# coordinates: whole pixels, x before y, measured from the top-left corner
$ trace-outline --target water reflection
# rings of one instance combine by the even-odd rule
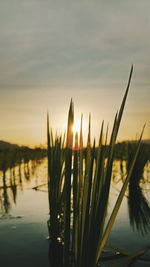
[[[24,178],[27,182],[31,182],[30,181],[31,176],[35,173],[37,167],[42,161],[42,160],[45,156],[45,151],[39,150],[41,149],[34,150],[28,149],[26,148],[22,150],[6,150],[0,151],[0,212],[2,216],[10,213],[11,208],[11,204],[12,202],[16,205],[18,189],[20,190],[18,191],[23,191],[23,180]]]
[[[49,249],[49,255],[48,253],[49,259],[49,267],[53,267],[57,266],[58,267],[62,267],[63,265],[63,248],[62,243],[61,243],[56,240],[50,240]]]
[[[4,213],[9,213],[10,209],[10,203],[8,195],[6,182],[5,173],[3,175],[3,186],[2,201],[2,206],[4,210]]]
[[[24,182],[29,184],[32,183],[32,178],[35,172],[37,167],[41,161],[42,157],[36,154],[34,157],[30,151],[30,155],[21,151],[14,152],[6,151],[0,151],[0,212],[2,215],[10,213],[11,209],[12,203],[16,204],[17,200],[18,192],[23,192]],[[150,163],[147,159],[146,154],[141,151],[137,164],[135,167],[129,186],[129,191],[125,193],[128,200],[129,214],[130,222],[132,226],[143,234],[149,231],[150,223],[150,210],[147,196],[148,190],[148,185],[150,181]],[[129,149],[128,160],[123,159],[114,161],[113,174],[113,182],[115,189],[119,193],[121,185],[124,180],[132,158],[134,151],[131,153],[132,149]],[[41,183],[38,177],[35,176],[33,190],[39,190],[47,193],[47,189],[42,187],[47,185],[44,179]],[[41,165],[41,177],[43,174],[42,167]]]
[[[150,229],[150,208],[148,198],[150,177],[150,154],[149,147],[143,143],[140,148],[140,152],[133,170],[131,179],[130,180],[128,190],[125,195],[127,197],[128,203],[129,218],[131,226],[142,234],[146,234]],[[114,162],[113,173],[113,184],[120,184],[119,189],[116,185],[115,189],[120,192],[121,185],[124,181],[133,159],[136,147],[136,144],[132,143],[128,143],[128,149],[127,154],[125,159],[117,160]]]
[[[129,198],[128,198],[129,216],[131,225],[143,234],[147,233],[150,229],[150,209],[148,201],[145,196],[143,191],[146,180],[149,177],[144,177],[144,170],[146,165],[147,167],[148,163],[148,153],[147,148],[148,147],[143,144],[140,148],[140,152],[137,159],[132,175],[129,185]],[[130,166],[135,150],[134,146],[130,144],[130,148],[128,154],[127,167],[127,171],[130,167]],[[147,168],[147,172],[148,174],[148,170]]]

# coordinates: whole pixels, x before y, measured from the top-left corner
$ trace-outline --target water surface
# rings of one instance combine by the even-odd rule
[[[29,176],[25,174],[23,166],[21,166],[21,174],[16,166],[15,170],[15,175],[10,181],[10,174],[9,170],[6,172],[5,185],[4,189],[3,173],[1,173],[0,180],[0,261],[0,266],[5,267],[13,266],[17,267],[32,266],[32,267],[49,266],[48,257],[48,252],[49,242],[47,239],[48,234],[47,225],[48,216],[49,211],[47,191],[47,161],[45,158],[41,163],[37,165],[34,170],[31,166],[31,162],[29,162]],[[150,247],[150,233],[143,235],[135,229],[135,230],[131,227],[128,214],[128,195],[126,193],[110,236],[109,241],[112,245],[120,248],[128,253],[133,253]],[[116,162],[114,168],[114,180],[112,183],[108,212],[108,218],[110,214],[119,193],[122,184],[121,179],[120,166],[118,162]],[[150,186],[147,182],[141,186],[143,186],[143,191],[148,200],[149,196],[149,190]],[[148,266],[147,262],[137,261],[134,266],[140,267]],[[145,174],[146,179],[149,179],[149,171],[146,169]],[[110,262],[107,266],[111,266]],[[122,263],[121,266],[125,266]]]

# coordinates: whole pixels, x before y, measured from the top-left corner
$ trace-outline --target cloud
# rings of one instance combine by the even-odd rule
[[[103,79],[112,78],[119,70],[118,79],[126,76],[126,72],[132,62],[138,63],[145,62],[147,68],[148,60],[147,61],[149,49],[149,35],[147,34],[148,26],[147,21],[149,15],[147,9],[148,5],[146,1],[128,1],[125,3],[118,4],[118,1],[114,1],[109,5],[103,1],[96,2],[86,1],[73,3],[68,1],[56,1],[56,4],[52,1],[26,1],[26,5],[17,1],[7,2],[5,4],[2,0],[1,17],[1,56],[0,71],[1,71],[0,84],[32,84],[50,84],[60,80],[60,82],[82,80],[86,83],[86,80]],[[143,74],[142,72],[140,80]]]

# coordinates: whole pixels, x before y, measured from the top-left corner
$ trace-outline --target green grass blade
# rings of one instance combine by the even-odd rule
[[[70,229],[71,209],[71,183],[72,163],[72,156],[73,136],[73,130],[74,116],[74,112],[73,103],[71,99],[68,117],[67,139],[66,146],[66,150],[65,169],[65,183],[64,187],[65,193],[64,191],[65,196],[64,205],[64,266],[68,266],[69,265],[69,261],[70,241]]]
[[[99,259],[102,252],[103,248],[105,245],[108,238],[113,225],[119,209],[122,202],[123,197],[127,188],[127,186],[131,177],[134,166],[136,162],[137,157],[139,152],[141,141],[144,129],[145,128],[143,128],[138,144],[137,148],[132,164],[131,164],[129,172],[124,183],[119,195],[112,213],[110,217],[109,221],[106,227],[105,231],[103,235],[102,240],[100,240],[98,247],[97,253],[96,262],[97,263]]]

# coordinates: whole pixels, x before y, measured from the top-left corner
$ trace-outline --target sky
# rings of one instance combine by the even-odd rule
[[[78,0],[74,1],[70,0],[42,0],[0,0],[0,7],[0,132],[0,139],[22,145],[36,146],[46,143],[46,113],[48,109],[50,116],[50,124],[55,131],[62,132],[65,128],[70,100],[73,99],[75,110],[75,120],[78,120],[83,112],[84,124],[88,123],[89,112],[92,118],[92,135],[98,137],[102,120],[105,119],[105,125],[110,124],[110,130],[116,112],[119,108],[127,83],[131,66],[134,65],[133,77],[119,133],[118,140],[134,139],[138,137],[145,122],[146,124],[144,138],[150,138],[150,110],[149,106],[150,100],[150,0],[128,0],[124,1],[116,0]]]

